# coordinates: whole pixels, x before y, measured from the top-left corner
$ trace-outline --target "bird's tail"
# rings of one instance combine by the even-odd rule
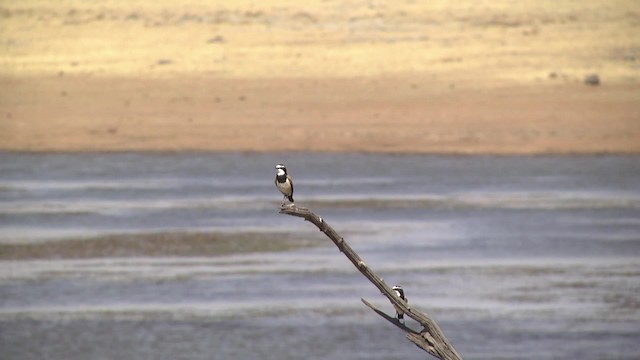
[[[288,200],[292,203],[294,203],[294,200],[292,194],[291,196],[287,196]]]

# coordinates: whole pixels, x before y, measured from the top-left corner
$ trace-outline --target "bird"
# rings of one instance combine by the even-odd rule
[[[292,178],[287,174],[287,170],[284,164],[277,164],[275,167],[276,171],[275,184],[277,188],[284,196],[282,205],[284,205],[287,198],[292,204],[294,203],[293,192],[294,190]]]
[[[399,298],[406,302],[408,302],[408,301],[404,294],[404,291],[401,286],[397,285],[391,287]],[[396,306],[393,307],[395,307],[398,321],[404,323],[404,312]]]

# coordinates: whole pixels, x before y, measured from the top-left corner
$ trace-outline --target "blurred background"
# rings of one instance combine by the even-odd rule
[[[640,150],[639,31],[640,23],[636,1],[455,1],[262,1],[27,1],[0,1],[0,88],[0,145],[7,150],[146,150],[355,151],[442,153],[553,153],[636,152]]]
[[[359,301],[363,296],[393,314],[393,308],[316,229],[302,220],[277,214],[282,197],[273,184],[275,163],[285,163],[294,179],[296,204],[312,208],[336,229],[389,284],[402,284],[410,303],[432,315],[464,359],[635,359],[640,357],[640,157],[640,14],[634,1],[455,1],[118,1],[0,1],[0,324],[0,351],[6,359],[300,359],[402,359],[427,357]]]

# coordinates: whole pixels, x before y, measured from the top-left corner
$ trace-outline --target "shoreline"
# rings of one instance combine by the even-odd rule
[[[475,154],[496,155],[555,154],[640,154],[640,85],[603,84],[595,87],[579,83],[555,83],[550,80],[539,84],[514,86],[484,84],[484,88],[467,88],[427,77],[365,77],[350,79],[218,79],[205,76],[161,79],[143,78],[97,78],[86,76],[0,78],[0,86],[14,90],[3,95],[0,113],[0,150],[35,152],[184,152],[188,151],[277,152],[351,152],[405,154]]]

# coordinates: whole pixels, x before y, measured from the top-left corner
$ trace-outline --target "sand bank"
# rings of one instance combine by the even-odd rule
[[[221,151],[348,151],[458,153],[634,153],[640,151],[640,57],[638,42],[640,19],[633,1],[580,3],[543,1],[516,5],[500,1],[479,5],[475,2],[351,2],[347,4],[311,0],[303,2],[276,0],[254,4],[248,1],[130,2],[121,1],[95,2],[69,1],[54,7],[36,0],[0,5],[0,149],[22,151],[171,151],[194,150]],[[595,72],[602,81],[597,87],[584,84],[584,77]]]

